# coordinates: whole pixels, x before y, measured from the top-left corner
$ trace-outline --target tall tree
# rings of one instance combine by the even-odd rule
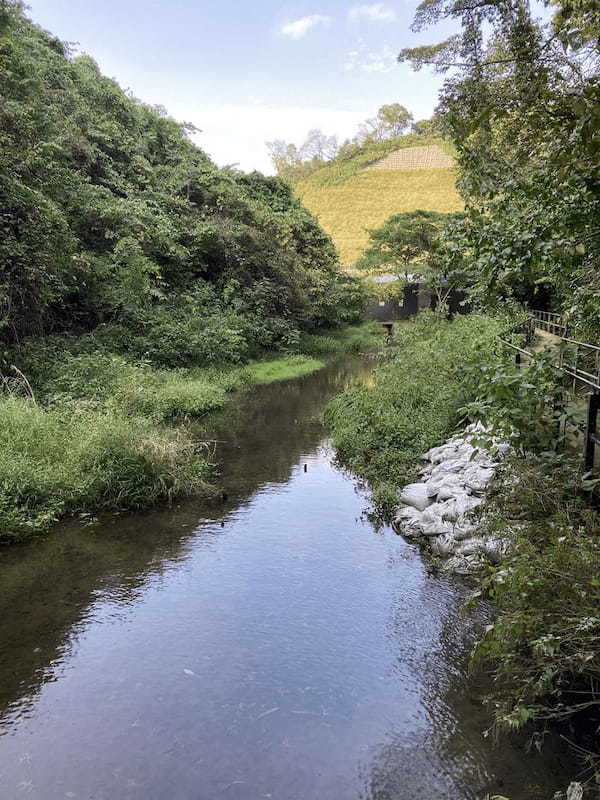
[[[476,287],[481,298],[489,302],[511,295],[531,303],[546,302],[562,310],[576,306],[579,316],[588,307],[587,318],[600,331],[600,300],[600,283],[597,266],[600,256],[600,236],[596,225],[600,214],[600,92],[599,63],[600,9],[594,0],[555,3],[552,23],[536,23],[526,0],[424,0],[417,10],[413,28],[418,31],[445,19],[460,24],[460,32],[437,44],[402,50],[399,59],[410,61],[417,70],[428,63],[448,75],[440,96],[439,112],[445,129],[455,141],[461,173],[459,183],[468,211],[464,245],[472,254]]]

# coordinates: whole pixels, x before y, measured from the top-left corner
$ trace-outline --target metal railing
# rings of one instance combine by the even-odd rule
[[[588,403],[585,427],[576,426],[584,435],[584,469],[590,473],[594,468],[596,446],[600,446],[600,439],[597,434],[598,413],[600,409],[600,347],[564,337],[557,337],[561,340],[558,349],[558,360],[556,367],[564,375],[571,379],[573,391],[580,384],[589,390],[587,395]],[[503,339],[498,338],[502,344],[515,352],[515,363],[520,367],[523,357],[534,359],[536,354]]]
[[[566,337],[568,331],[568,327],[565,315],[557,313],[538,310],[532,310],[531,315],[536,327],[554,335],[562,337]]]

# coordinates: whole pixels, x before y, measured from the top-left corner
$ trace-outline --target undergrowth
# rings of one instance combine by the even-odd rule
[[[431,312],[425,312],[396,331],[394,346],[388,350],[383,364],[375,370],[370,385],[353,387],[338,395],[326,408],[325,420],[331,431],[334,444],[342,461],[353,471],[366,479],[372,487],[375,506],[384,513],[397,504],[397,489],[416,476],[419,456],[426,450],[444,440],[460,420],[459,409],[465,401],[462,378],[467,363],[479,352],[492,351],[495,336],[507,325],[503,319],[476,315],[458,317],[452,323]]]
[[[485,507],[484,524],[491,531],[509,540],[511,548],[499,568],[491,569],[480,592],[494,603],[497,614],[474,655],[474,665],[490,672],[494,678],[488,699],[498,730],[527,729],[539,745],[549,725],[556,726],[584,761],[582,775],[589,783],[600,771],[600,524],[597,475],[583,473],[580,439],[557,435],[571,420],[569,395],[549,354],[538,354],[530,365],[517,368],[508,354],[499,352],[495,357],[475,360],[470,375],[472,402],[464,409],[472,419],[481,418],[493,431],[512,441],[515,457],[498,473]]]
[[[161,500],[170,500],[175,496],[208,491],[209,464],[202,447],[182,431],[158,427],[148,418],[118,414],[111,410],[91,408],[83,404],[44,408],[27,399],[8,397],[0,400],[0,541],[8,542],[22,539],[45,530],[63,516],[77,512],[104,509],[141,509]]]

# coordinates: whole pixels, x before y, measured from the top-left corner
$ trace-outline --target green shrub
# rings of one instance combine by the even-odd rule
[[[331,356],[347,352],[363,352],[381,345],[384,335],[383,327],[373,321],[356,326],[351,326],[337,330],[332,330],[317,334],[304,334],[301,338],[299,347],[302,353],[317,357]]]
[[[486,526],[491,532],[510,537],[511,550],[500,567],[491,572],[482,590],[494,603],[497,615],[475,653],[474,664],[493,672],[494,680],[489,698],[496,725],[509,730],[535,723],[543,729],[549,722],[573,723],[579,731],[579,743],[600,724],[597,688],[600,675],[600,524],[598,512],[587,503],[579,460],[565,454],[545,453],[541,455],[531,454],[509,463],[493,487],[493,494],[486,505]],[[584,744],[597,750],[592,738]]]

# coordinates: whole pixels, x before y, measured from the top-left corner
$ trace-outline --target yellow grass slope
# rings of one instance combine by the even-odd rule
[[[327,186],[317,186],[308,182],[297,184],[296,191],[304,205],[317,216],[322,226],[331,236],[338,249],[341,263],[350,266],[360,258],[368,243],[368,230],[380,226],[392,214],[419,209],[442,212],[462,210],[463,203],[455,188],[456,172],[454,168],[437,168],[395,169],[364,169],[342,182]]]

